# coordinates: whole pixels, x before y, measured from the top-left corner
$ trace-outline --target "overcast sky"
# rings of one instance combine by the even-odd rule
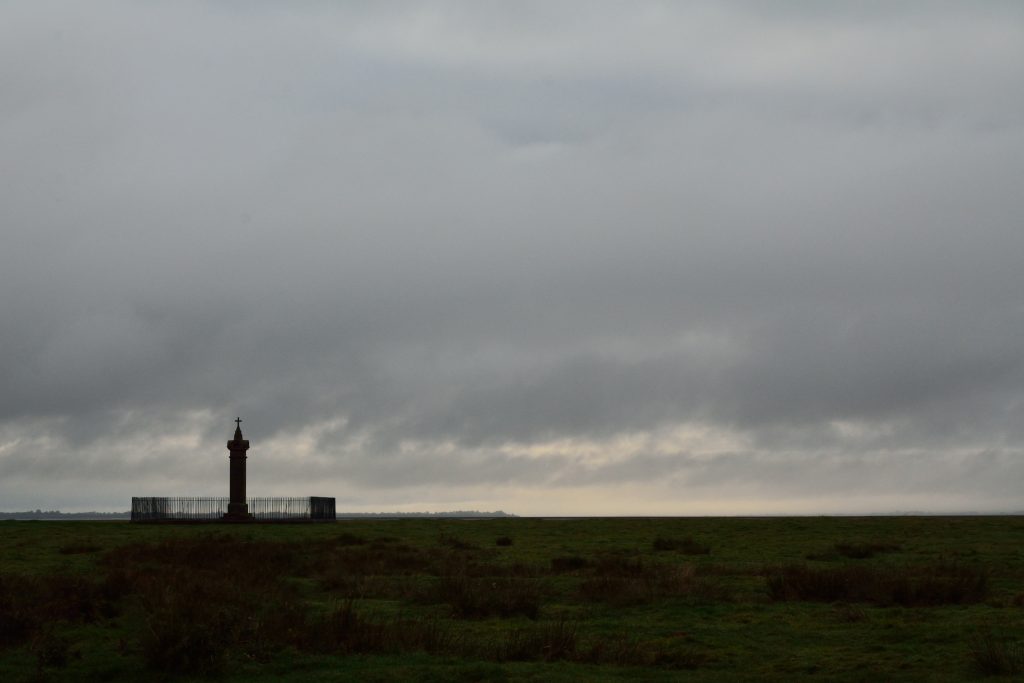
[[[0,508],[127,509],[132,495],[227,495],[227,441],[240,414],[249,450],[249,495],[331,495],[341,510],[504,510],[521,514],[721,514],[1024,510],[1024,4],[1017,2],[429,2],[32,2],[0,2]]]

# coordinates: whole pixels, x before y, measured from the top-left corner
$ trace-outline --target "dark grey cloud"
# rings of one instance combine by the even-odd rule
[[[920,509],[1021,507],[1002,482],[1014,479],[1024,438],[1024,306],[1019,254],[1024,253],[1024,14],[1016,3],[861,3],[851,8],[823,8],[817,3],[527,3],[247,4],[208,2],[158,4],[53,2],[0,9],[0,292],[0,501],[114,507],[136,492],[215,492],[229,417],[243,414],[267,491],[318,483],[357,507],[480,505],[532,512],[621,512],[786,511],[894,509],[901,491]]]

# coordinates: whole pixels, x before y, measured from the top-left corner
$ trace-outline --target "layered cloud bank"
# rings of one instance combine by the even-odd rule
[[[335,494],[346,509],[497,509],[523,514],[723,514],[1024,509],[1024,268],[1024,11],[1015,3],[886,3],[841,9],[809,3],[376,3],[351,7],[323,3],[37,3],[0,8],[0,238],[0,507],[124,508],[130,495],[219,494],[226,488],[226,449],[236,413],[251,441],[250,490],[256,494]]]

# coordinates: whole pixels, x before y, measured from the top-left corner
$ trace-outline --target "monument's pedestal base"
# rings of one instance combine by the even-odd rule
[[[243,514],[235,514],[227,513],[220,519],[225,522],[254,522],[255,519],[252,515],[247,513]]]
[[[254,518],[248,511],[246,503],[229,503],[228,508],[228,512],[221,518],[225,521],[234,522],[243,522],[254,521]]]

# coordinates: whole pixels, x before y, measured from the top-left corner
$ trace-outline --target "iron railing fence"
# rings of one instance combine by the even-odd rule
[[[217,521],[223,518],[227,512],[230,499],[226,497],[132,497],[131,522],[184,521]],[[319,521],[336,520],[335,499],[328,497],[248,497],[246,501],[249,513],[254,521],[300,521],[304,520]]]

